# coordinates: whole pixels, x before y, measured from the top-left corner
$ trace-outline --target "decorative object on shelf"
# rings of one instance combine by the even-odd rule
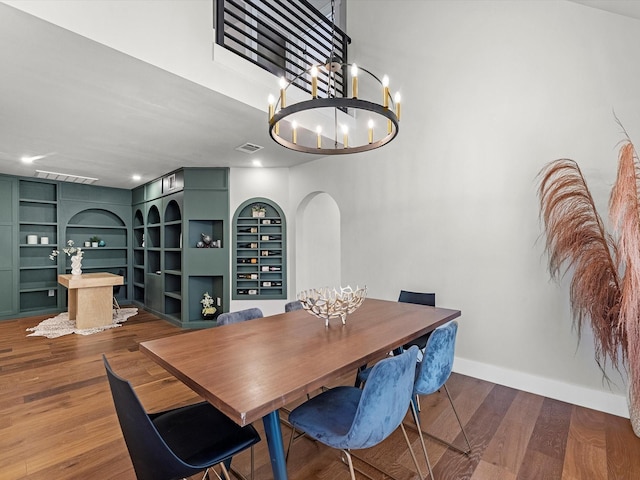
[[[325,155],[356,153],[376,149],[392,141],[398,135],[400,114],[400,94],[396,93],[395,98],[390,98],[388,77],[385,75],[381,81],[371,72],[354,64],[343,63],[335,51],[335,0],[331,0],[331,53],[324,65],[313,65],[289,81],[284,76],[280,80],[280,93],[277,102],[273,95],[269,96],[268,120],[270,137],[283,147],[300,152]],[[378,85],[377,91],[382,95],[382,103],[360,98],[358,86],[360,72],[366,73],[371,80]],[[286,90],[301,80],[306,82],[311,80],[311,99],[286,105]],[[336,72],[341,71],[350,71],[352,83],[351,97],[336,97]],[[324,87],[323,97],[319,95],[318,82],[320,76]],[[329,116],[326,112],[333,112],[333,125],[325,125]],[[329,137],[323,141],[323,131],[329,131]],[[310,124],[310,119],[315,115],[316,124]]]
[[[36,235],[27,235],[27,244],[32,245],[34,245],[38,243],[38,236]]]
[[[252,213],[252,217],[265,217],[266,213],[266,208],[264,205],[260,204],[254,204],[251,209]]]
[[[329,327],[329,319],[334,318],[341,318],[342,324],[345,325],[347,315],[353,312],[362,305],[366,297],[367,290],[366,287],[353,289],[349,286],[345,287],[340,287],[340,291],[326,287],[318,289],[305,290],[298,293],[297,297],[306,311],[316,316],[325,320],[325,327]]]
[[[609,205],[610,222],[616,232],[614,236],[607,233],[578,164],[571,159],[560,159],[549,163],[541,170],[538,191],[540,202],[540,216],[543,221],[546,235],[545,247],[549,257],[549,270],[552,278],[559,279],[569,270],[573,275],[569,293],[574,325],[579,334],[587,321],[592,328],[595,347],[595,360],[606,378],[605,369],[607,362],[620,371],[622,366],[628,373],[628,398],[630,416],[640,415],[640,257],[638,247],[640,243],[640,195],[638,171],[640,164],[633,145],[627,137],[619,151],[618,172],[611,194]],[[635,435],[640,436],[640,418],[630,418]]]
[[[216,318],[217,309],[214,305],[214,299],[210,296],[208,292],[205,292],[200,302],[203,306],[202,311],[202,315],[203,319],[208,320],[212,320]]]
[[[212,240],[211,236],[204,233],[201,234],[202,240],[197,242],[196,245],[197,248],[220,248],[221,246],[221,241],[219,240]]]
[[[91,241],[85,241],[84,243],[84,247],[88,248],[91,247]]]
[[[97,236],[94,236],[90,238],[92,248],[97,248],[99,244],[100,240],[101,239]]]
[[[106,246],[106,242],[103,240],[99,240],[98,245],[98,247],[104,247]]]
[[[42,236],[40,240],[40,243],[44,245],[49,244],[49,238],[46,236]]]
[[[75,247],[73,240],[67,240],[67,246],[62,250],[71,260],[71,275],[82,275],[81,265],[83,256],[83,250],[79,247]],[[49,256],[50,260],[55,260],[61,251],[54,249]]]

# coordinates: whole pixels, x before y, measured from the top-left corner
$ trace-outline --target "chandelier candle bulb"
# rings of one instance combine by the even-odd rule
[[[292,143],[296,144],[297,142],[297,122],[295,121],[293,121],[291,125],[292,125]]]
[[[318,70],[316,66],[314,65],[311,69],[310,73],[312,78],[312,98],[317,98],[317,82]]]
[[[368,122],[368,142],[369,144],[373,143],[373,130],[374,124],[373,120],[370,119]]]
[[[396,114],[398,121],[400,120],[401,106],[401,96],[399,92],[397,92],[394,99],[396,110]]]
[[[352,97],[357,99],[358,95],[358,68],[356,64],[354,63],[351,68],[352,82]]]
[[[386,75],[384,75],[382,80],[383,90],[383,106],[384,108],[388,108],[389,104],[389,77]]]
[[[317,136],[317,148],[320,149],[321,147],[321,136],[322,130],[321,126],[319,126],[316,128]]]
[[[275,99],[273,95],[269,95],[268,97],[269,111],[269,120],[270,122],[273,117],[275,112]]]
[[[343,141],[344,148],[348,148],[348,128],[346,125],[342,125]]]
[[[286,106],[286,93],[285,89],[287,85],[287,81],[286,81],[285,77],[281,77],[280,80],[280,108],[285,108]]]

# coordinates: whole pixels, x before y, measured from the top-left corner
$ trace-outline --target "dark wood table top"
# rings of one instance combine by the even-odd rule
[[[339,319],[330,320],[330,327],[325,328],[324,321],[302,310],[279,314],[263,318],[141,343],[139,349],[240,425],[251,423],[318,388],[335,378],[351,371],[356,372],[357,368],[459,316],[461,311],[384,300],[366,299],[360,308],[347,317],[344,327]]]

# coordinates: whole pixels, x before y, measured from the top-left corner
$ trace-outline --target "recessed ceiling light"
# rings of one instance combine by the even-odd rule
[[[262,167],[262,162],[260,160],[256,159],[257,160],[253,160],[252,163],[254,167]]]
[[[39,160],[46,157],[44,156],[46,155],[38,155],[36,156],[22,156],[21,159],[22,162],[28,164],[30,164],[37,160]]]
[[[135,175],[132,175],[132,179],[135,181],[139,181],[141,180],[141,176],[137,174],[133,174]]]
[[[35,161],[43,159],[56,154],[58,152],[50,152],[45,154],[39,155],[30,156],[28,155],[23,155],[21,158],[22,163],[31,164]]]

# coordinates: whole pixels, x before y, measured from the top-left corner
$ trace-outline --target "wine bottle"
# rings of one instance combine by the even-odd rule
[[[282,286],[282,282],[280,281],[263,281],[262,283],[262,287],[275,287]]]
[[[250,228],[239,229],[238,232],[243,233],[257,233],[257,227],[248,227]]]
[[[255,289],[237,289],[237,294],[242,295],[257,295],[257,290]]]
[[[272,271],[281,271],[281,267],[279,266],[262,266],[261,269],[261,271],[265,272]]]
[[[265,225],[270,225],[270,224],[274,225],[281,224],[281,219],[263,219],[261,223]]]
[[[261,241],[270,241],[281,240],[281,238],[280,236],[268,235],[261,235]]]
[[[237,261],[239,263],[246,263],[255,264],[259,261],[258,260],[257,258],[238,258]]]
[[[242,244],[238,244],[238,248],[244,248],[257,249],[258,247],[258,243],[256,242],[251,242],[253,243]]]
[[[238,275],[238,279],[256,279],[258,278],[258,274],[256,273],[247,273],[241,274],[243,273],[239,274]]]
[[[261,256],[265,257],[268,256],[277,256],[281,255],[281,251],[267,250],[262,250],[261,252]]]

